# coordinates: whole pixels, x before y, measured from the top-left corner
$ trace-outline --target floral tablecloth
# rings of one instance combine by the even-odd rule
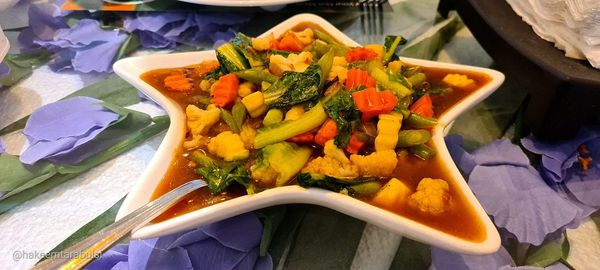
[[[0,268],[23,269],[30,267],[38,261],[38,257],[26,257],[33,252],[44,253],[50,251],[91,220],[98,223],[114,217],[117,208],[112,206],[125,196],[151,159],[162,139],[162,135],[150,139],[134,149],[0,215]],[[377,227],[324,208],[313,206],[292,205],[279,228],[293,232],[287,239],[275,239],[272,245],[273,269],[381,269],[409,267],[405,263],[407,257],[419,257],[420,245]],[[5,126],[31,113],[40,106],[56,101],[87,85],[105,79],[108,75],[101,73],[83,74],[71,71],[56,72],[46,65],[34,70],[31,76],[11,88],[0,91],[0,128]],[[500,90],[485,101],[458,119],[450,133],[463,135],[466,149],[475,149],[505,135],[523,98],[509,79]],[[406,1],[393,1],[394,12],[385,13],[383,22],[385,33],[401,33],[410,40],[427,32],[435,23],[437,0],[415,1]],[[567,262],[577,269],[595,269],[600,263],[600,233],[592,220],[588,219],[576,229],[570,229],[567,234],[571,249]],[[466,28],[462,28],[436,56],[439,61],[460,63],[494,68],[493,63]],[[348,35],[363,44],[372,42],[378,38],[365,34],[357,18],[351,14],[347,16],[330,16],[330,20]],[[26,13],[26,5],[18,5],[13,10],[0,12],[0,24],[5,29],[17,29],[29,23],[22,15]],[[258,34],[291,15],[284,13],[271,16],[257,16],[245,30],[250,34]],[[8,153],[19,154],[25,142],[25,137],[16,132],[2,137]],[[128,108],[145,112],[153,116],[165,114],[162,110],[150,102],[141,102]],[[11,41],[16,43],[16,32],[9,31],[7,35]]]

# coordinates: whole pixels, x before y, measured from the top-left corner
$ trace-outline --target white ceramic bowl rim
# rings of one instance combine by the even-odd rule
[[[345,195],[317,188],[304,189],[298,186],[286,186],[267,190],[257,194],[243,196],[181,215],[159,223],[147,225],[133,232],[132,238],[147,238],[160,236],[194,228],[246,212],[274,205],[297,203],[321,205],[341,212],[418,241],[453,251],[466,254],[487,254],[495,252],[500,247],[500,240],[497,230],[471,191],[456,167],[444,143],[444,129],[459,115],[484,99],[500,86],[504,79],[504,74],[490,69],[407,58],[402,58],[404,62],[427,67],[436,67],[484,73],[492,78],[489,83],[470,95],[441,116],[438,125],[434,128],[432,140],[442,160],[448,164],[448,168],[457,186],[464,194],[470,204],[474,207],[476,214],[485,227],[487,237],[481,242],[471,242],[443,232]],[[174,156],[173,151],[179,147],[185,135],[185,115],[180,106],[140,79],[140,75],[147,71],[159,68],[184,66],[194,64],[203,60],[215,58],[214,51],[193,52],[126,58],[115,63],[113,71],[161,105],[170,116],[171,124],[164,139],[140,180],[138,180],[122,205],[116,219],[118,219],[149,202],[154,191],[171,163]],[[317,24],[330,34],[349,46],[360,46],[322,18],[311,14],[299,14],[285,21],[266,32],[262,36],[272,33],[278,36],[299,23],[309,21]]]

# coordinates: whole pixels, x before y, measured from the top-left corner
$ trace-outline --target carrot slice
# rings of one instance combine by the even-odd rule
[[[339,131],[338,131],[336,123],[332,119],[328,119],[321,127],[318,131],[315,137],[315,142],[320,145],[324,146],[326,142],[332,139],[336,136],[338,135]]]
[[[301,41],[301,40],[297,38],[295,34],[291,32],[287,32],[281,39],[279,42],[278,47],[279,50],[298,52],[302,51],[304,49],[304,45]]]
[[[187,92],[191,90],[192,90],[192,84],[185,74],[183,70],[178,70],[170,73],[164,80],[164,84],[167,90],[171,91],[182,92]]]
[[[360,133],[356,132],[353,132],[351,136],[348,144],[346,147],[346,151],[352,154],[358,154],[359,152],[365,144],[365,142],[359,139],[358,134]]]
[[[433,117],[434,114],[432,100],[429,94],[425,94],[410,106],[410,110],[414,113],[416,113],[426,117]]]
[[[370,76],[367,71],[355,68],[353,68],[348,71],[347,75],[347,79],[345,82],[345,86],[347,90],[353,89],[360,86],[364,86],[368,88],[377,86],[376,85],[376,83],[375,79]]]
[[[234,74],[228,74],[219,78],[219,81],[217,82],[211,95],[212,96],[211,103],[213,103],[220,107],[226,107],[232,104],[235,100],[238,95],[239,81],[238,77]]]
[[[392,92],[388,90],[382,91],[378,91],[372,87],[364,90],[359,91],[352,93],[353,99],[359,111],[361,112],[363,121],[367,121],[372,118],[380,114],[385,114],[391,112],[398,102],[397,98]]]
[[[374,51],[371,49],[360,47],[359,48],[355,48],[348,50],[345,56],[346,60],[349,62],[361,61],[366,60],[373,60],[377,58],[378,54]]]
[[[287,141],[298,143],[309,143],[314,141],[315,137],[312,131],[308,131],[308,132],[303,133],[295,136],[291,138],[287,139]]]

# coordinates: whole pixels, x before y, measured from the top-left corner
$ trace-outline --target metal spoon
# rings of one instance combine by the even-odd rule
[[[201,180],[193,180],[174,189],[155,200],[141,207],[112,224],[72,246],[59,253],[59,256],[53,256],[41,262],[33,268],[38,270],[45,269],[80,269],[99,256],[119,240],[128,235],[131,231],[144,225],[166,210],[175,203],[191,192],[207,185],[207,183]]]

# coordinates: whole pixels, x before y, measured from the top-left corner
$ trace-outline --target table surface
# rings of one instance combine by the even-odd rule
[[[0,268],[24,269],[32,266],[38,260],[32,259],[14,260],[13,255],[16,251],[39,252],[48,252],[81,227],[108,209],[126,195],[152,158],[162,139],[161,134],[120,156],[5,213],[0,216]],[[291,211],[302,212],[304,216],[290,250],[273,254],[275,269],[305,269],[309,266],[314,269],[390,269],[402,242],[402,237],[361,221],[325,208],[314,206],[292,205]],[[53,102],[89,84],[103,79],[107,75],[66,72],[54,73],[46,65],[34,70],[33,75],[11,88],[0,91],[0,128],[29,114],[41,105]],[[510,124],[511,118],[523,98],[508,77],[507,82],[494,94],[484,102],[458,118],[451,131],[464,137],[468,148],[473,149],[503,136]],[[436,15],[437,0],[410,0],[406,1],[393,1],[393,11],[384,14],[384,34],[402,34],[410,40],[423,33],[432,26]],[[567,233],[572,249],[567,261],[578,269],[589,269],[592,265],[600,266],[600,233],[592,221],[588,221],[576,229]],[[467,29],[463,27],[440,53],[435,60],[493,68],[493,61],[483,50]],[[362,34],[356,15],[346,15],[324,16],[349,36],[362,44],[378,42],[377,37]],[[27,26],[26,7],[18,6],[11,10],[0,12],[0,25],[5,29]],[[275,13],[270,16],[257,16],[251,27],[242,30],[251,35],[261,33],[291,15]],[[8,153],[19,154],[25,139],[21,134],[13,133],[3,137]],[[130,107],[154,115],[165,114],[161,109],[150,103],[140,103]],[[13,53],[16,46],[16,33],[8,33]],[[320,227],[318,236],[311,228]]]

